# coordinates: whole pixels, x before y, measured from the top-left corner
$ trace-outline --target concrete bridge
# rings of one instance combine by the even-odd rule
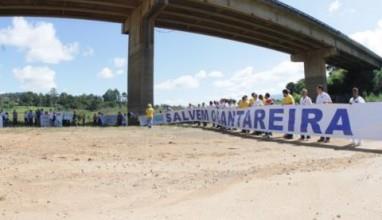
[[[275,0],[106,0],[1,0],[0,5],[0,16],[39,16],[73,18],[97,20],[121,23],[123,33],[129,34],[129,48],[128,59],[129,63],[128,78],[128,89],[129,111],[142,113],[148,103],[153,103],[153,85],[154,27],[159,27],[197,33],[219,37],[260,46],[287,53],[291,55],[291,60],[297,62],[304,62],[306,84],[308,89],[313,91],[317,84],[326,84],[326,64],[347,69],[351,71],[357,71],[360,75],[363,71],[368,71],[382,67],[382,58],[338,31],[304,13]]]

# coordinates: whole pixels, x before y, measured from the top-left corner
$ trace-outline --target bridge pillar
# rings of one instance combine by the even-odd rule
[[[327,89],[326,64],[325,59],[336,54],[336,49],[320,49],[320,50],[309,52],[302,54],[296,54],[291,57],[292,61],[297,62],[304,62],[305,87],[309,91],[309,95],[314,101],[316,96],[316,85],[323,85],[326,91]]]
[[[326,64],[324,58],[320,56],[310,56],[305,59],[304,64],[305,86],[308,91],[309,91],[309,95],[311,98],[315,98],[316,96],[316,88],[319,84],[323,85],[326,91],[327,91],[327,87],[326,68]]]
[[[144,113],[148,103],[154,104],[154,33],[155,19],[158,13],[167,5],[167,1],[155,0],[144,0],[138,8],[134,9],[128,20],[123,26],[123,33],[129,34],[128,66],[128,111],[140,115]]]

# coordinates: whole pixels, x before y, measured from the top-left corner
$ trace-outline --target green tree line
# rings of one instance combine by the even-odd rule
[[[101,96],[92,94],[74,95],[69,94],[65,92],[59,93],[55,89],[51,89],[49,93],[44,94],[40,93],[28,92],[10,93],[0,94],[0,107],[10,109],[17,106],[51,107],[52,108],[66,110],[71,109],[75,110],[80,109],[91,111],[96,111],[103,108],[111,108],[120,107],[127,104],[127,92],[121,92],[117,89],[109,89]]]
[[[328,67],[329,75],[327,80],[328,84],[328,91],[330,95],[331,95],[335,102],[342,103],[347,103],[351,96],[351,92],[353,87],[358,87],[363,97],[365,97],[367,101],[371,102],[382,101],[382,70],[368,71],[348,71],[340,68]],[[305,88],[304,78],[296,82],[289,82],[285,87],[290,90],[298,100],[302,90]],[[310,91],[310,93],[315,93],[315,91]]]

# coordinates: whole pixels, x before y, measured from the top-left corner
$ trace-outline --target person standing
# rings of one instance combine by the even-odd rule
[[[73,126],[77,126],[78,116],[76,112],[77,111],[73,111],[73,118],[72,116],[73,121],[72,122]]]
[[[266,93],[265,95],[264,104],[265,106],[269,106],[274,104],[274,102],[269,93]],[[268,139],[270,139],[271,135],[272,137],[272,132],[265,132],[264,137]]]
[[[9,116],[8,112],[3,112],[3,123],[4,127],[8,127],[9,125]]]
[[[201,106],[201,107],[203,111],[206,110],[206,104],[204,101]],[[207,123],[205,120],[203,123],[203,127],[207,127]]]
[[[333,103],[331,98],[329,94],[324,91],[324,89],[323,85],[318,85],[316,88],[317,95],[316,100],[316,104],[322,105],[325,104],[331,104]],[[326,143],[330,142],[330,138],[328,137],[323,136],[316,142],[322,142]]]
[[[282,101],[282,105],[294,105],[295,103],[294,97],[291,95],[289,90],[288,89],[285,89],[281,92],[283,93],[283,97],[284,97]],[[284,137],[286,139],[293,139],[293,134],[285,134]]]
[[[350,104],[352,105],[359,104],[363,104],[367,102],[359,95],[359,89],[355,87],[352,90],[352,97],[349,101]],[[363,145],[362,144],[362,139],[352,138],[352,145],[355,147]]]
[[[304,106],[308,105],[312,105],[313,104],[311,99],[308,95],[308,91],[307,89],[303,89],[301,93],[300,105]],[[311,137],[308,135],[301,135],[300,140],[302,140],[302,141],[306,139],[309,140]]]
[[[274,103],[274,102],[269,93],[266,93],[265,96],[264,105],[268,106],[269,105],[273,105]]]
[[[31,109],[27,114],[28,126],[32,127],[33,125],[33,113]]]
[[[255,106],[256,103],[258,99],[258,95],[256,93],[252,93],[251,96],[252,97],[249,101],[249,106]]]
[[[18,115],[15,109],[13,112],[13,126],[17,126],[18,120]]]
[[[257,93],[253,100],[253,104],[252,102],[251,107],[256,106],[254,107],[259,107],[264,106],[264,97],[261,95],[257,95]],[[261,135],[264,133],[260,131],[254,131],[253,134],[257,136]]]
[[[249,102],[248,97],[246,94],[245,97],[244,95],[240,101],[239,100],[238,107],[240,109],[245,109],[250,107],[250,100]],[[249,130],[242,129],[242,133],[249,133]]]
[[[146,112],[147,124],[148,128],[152,128],[153,124],[153,120],[155,111],[151,104],[148,104],[147,107]]]
[[[121,112],[118,112],[117,119],[117,126],[122,126],[123,120],[123,116]]]
[[[98,122],[98,117],[96,113],[94,113],[93,116],[93,126],[97,126]]]
[[[103,114],[104,113],[100,112],[98,114],[98,120],[97,118],[98,124],[99,127],[103,127],[104,123],[103,118]]]
[[[250,103],[248,99],[248,97],[246,94],[245,97],[244,95],[240,101],[239,101],[238,105],[239,109],[245,109],[249,107],[250,107]]]

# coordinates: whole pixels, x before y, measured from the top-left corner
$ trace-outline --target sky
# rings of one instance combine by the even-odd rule
[[[128,36],[121,34],[121,24],[82,20],[50,18],[12,17],[0,17],[0,93],[29,91],[45,93],[54,87],[60,92],[65,92],[77,95],[90,93],[101,95],[109,88],[116,88],[122,91],[127,91],[127,64]],[[245,94],[269,92],[275,96],[279,95],[287,82],[296,81],[303,78],[303,63],[290,63],[290,55],[247,44],[202,35],[156,28],[155,33],[155,104],[185,105],[189,103],[198,103],[221,98],[238,98]],[[381,12],[382,0],[323,0],[317,1],[283,0],[283,2],[307,13],[348,35],[382,56],[382,16]]]

